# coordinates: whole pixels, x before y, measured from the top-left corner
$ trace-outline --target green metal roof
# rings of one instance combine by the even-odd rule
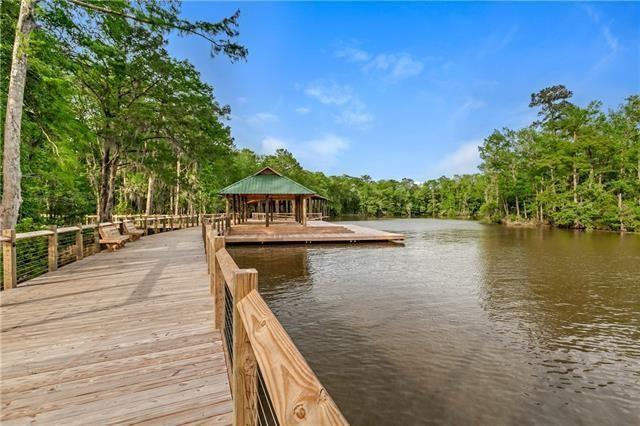
[[[222,195],[231,194],[259,194],[280,195],[284,194],[301,195],[314,195],[315,192],[277,172],[269,167],[265,167],[253,175],[247,177],[224,188],[218,193]]]

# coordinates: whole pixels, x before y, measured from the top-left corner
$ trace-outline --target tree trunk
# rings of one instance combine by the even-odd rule
[[[21,178],[20,155],[21,128],[24,94],[27,73],[28,46],[31,33],[35,26],[34,16],[35,0],[22,0],[19,13],[14,41],[10,77],[7,95],[7,101],[4,134],[3,169],[3,190],[2,203],[0,207],[0,228],[5,229],[16,228],[20,206],[22,201],[21,194]]]
[[[115,203],[115,186],[118,168],[119,157],[116,153],[113,158],[111,164],[108,183],[108,191],[107,204],[105,210],[108,216],[108,220],[111,222]]]
[[[626,229],[625,224],[624,224],[622,212],[623,212],[623,204],[622,193],[620,192],[619,191],[617,195],[618,199],[618,206],[620,217],[620,231],[625,233]]]
[[[176,184],[174,202],[174,215],[178,215],[179,213],[180,185],[180,161],[179,157],[178,157],[176,165]]]
[[[111,215],[107,211],[108,201],[110,196],[109,191],[109,179],[112,161],[111,156],[111,146],[105,146],[101,162],[99,192],[99,222],[109,221],[111,219]]]
[[[99,201],[99,222],[106,222],[111,221],[113,212],[115,180],[116,179],[118,162],[118,154],[113,151],[115,151],[114,144],[107,140],[105,143],[103,155],[101,162],[100,176]]]
[[[573,197],[574,203],[578,204],[577,191],[577,186],[578,182],[577,171],[575,163],[573,165],[572,177],[573,179]]]
[[[145,211],[146,215],[150,215],[152,210],[152,200],[153,194],[154,180],[154,176],[150,175],[148,179],[148,185],[146,203],[146,207]]]
[[[520,218],[520,214],[519,199],[517,193],[515,197],[516,209],[516,215],[519,219]]]

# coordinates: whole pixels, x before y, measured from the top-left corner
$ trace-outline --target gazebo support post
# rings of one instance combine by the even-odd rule
[[[305,198],[302,198],[302,224],[305,225],[306,225],[307,221],[307,203]]]

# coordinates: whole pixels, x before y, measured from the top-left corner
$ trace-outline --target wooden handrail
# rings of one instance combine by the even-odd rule
[[[203,224],[203,237],[210,278],[210,289],[214,303],[214,327],[220,330],[232,394],[234,411],[233,416],[233,425],[256,425],[258,421],[258,406],[263,402],[257,392],[264,388],[275,412],[279,424],[344,425],[349,424],[335,403],[321,384],[283,327],[257,291],[258,272],[254,270],[240,269],[225,248],[225,236],[219,236],[215,220]],[[258,385],[258,367],[265,384],[261,389]]]
[[[4,289],[15,288],[19,281],[33,278],[42,273],[56,270],[60,261],[58,257],[58,236],[62,234],[76,233],[75,242],[69,247],[67,238],[65,243],[66,257],[63,264],[83,259],[85,255],[90,255],[100,251],[100,247],[98,231],[99,227],[113,225],[119,226],[128,220],[141,221],[144,225],[145,235],[148,234],[150,222],[155,232],[186,228],[196,226],[201,223],[205,217],[215,217],[215,215],[199,214],[192,215],[155,215],[151,217],[144,217],[140,215],[113,215],[113,222],[83,224],[63,227],[49,226],[49,229],[18,233],[13,230],[3,230],[0,239],[0,245],[3,252],[3,271],[2,284]],[[48,237],[46,250],[47,264],[42,271],[38,268],[38,274],[28,274],[22,275],[16,272],[18,267],[24,268],[24,262],[16,262],[16,257],[21,255],[16,249],[16,242],[40,237]],[[94,229],[92,246],[86,246],[84,239],[92,236],[82,232],[89,229]],[[86,216],[87,223],[91,217],[97,220],[97,216]],[[72,252],[67,251],[72,247]]]
[[[235,262],[226,249],[222,249],[217,251],[215,255],[225,281],[227,286],[232,290],[234,274],[240,269]]]
[[[49,230],[42,230],[38,231],[34,231],[22,233],[16,233],[16,240],[20,240],[39,237],[44,236],[53,235],[51,234],[55,233]]]
[[[79,230],[81,230],[81,228],[77,226],[69,226],[71,227],[66,227],[58,228],[57,231],[58,234],[66,233],[71,232],[75,232]]]
[[[335,403],[321,384],[287,333],[258,292],[254,290],[236,304],[256,359],[280,424],[286,425],[304,423],[312,425],[347,425],[348,423]]]

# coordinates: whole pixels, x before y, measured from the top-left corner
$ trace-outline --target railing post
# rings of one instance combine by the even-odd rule
[[[246,330],[237,308],[237,303],[253,290],[257,289],[258,275],[256,269],[242,269],[234,273],[233,294],[234,305],[233,310],[233,358],[232,391],[234,408],[233,413],[233,425],[255,425],[257,418],[257,362]]]
[[[203,242],[205,252],[205,256],[208,253],[209,249],[209,235],[210,227],[203,222],[201,225],[201,230]],[[209,265],[209,259],[207,256],[206,260],[208,265]],[[211,273],[211,271],[209,268],[209,273]]]
[[[58,246],[58,240],[57,225],[52,225],[47,228],[54,234],[48,236],[48,270],[53,271],[57,270]]]
[[[83,237],[82,230],[82,224],[80,223],[76,226],[78,227],[78,231],[76,231],[76,260],[80,260],[83,259],[84,251]]]
[[[210,241],[212,237],[211,233],[211,229],[209,225],[204,225],[203,223],[202,227],[203,241],[205,255],[205,259],[207,264],[208,274],[212,274],[213,269],[212,268],[213,265],[211,263],[209,254],[211,250],[211,245],[212,245]],[[210,286],[210,294],[213,294],[213,288],[214,287]]]
[[[217,236],[212,238],[213,243],[209,251],[209,262],[212,266],[212,280],[210,284],[214,300],[214,327],[217,329],[222,329],[224,322],[224,289],[225,283],[221,268],[216,256],[217,252],[225,247],[225,237]]]
[[[158,234],[158,217],[156,214],[154,222],[154,235],[157,234]]]
[[[95,225],[97,226],[93,229],[94,245],[94,249],[93,254],[99,253],[100,251],[100,244],[99,239],[100,241],[99,229],[99,225]]]
[[[15,288],[17,284],[17,274],[16,251],[16,233],[14,229],[6,229],[1,231],[3,236],[9,240],[7,241],[3,241],[3,288],[8,289]]]
[[[171,214],[169,217],[169,225],[170,231],[173,231],[174,229],[173,221],[173,217]]]

